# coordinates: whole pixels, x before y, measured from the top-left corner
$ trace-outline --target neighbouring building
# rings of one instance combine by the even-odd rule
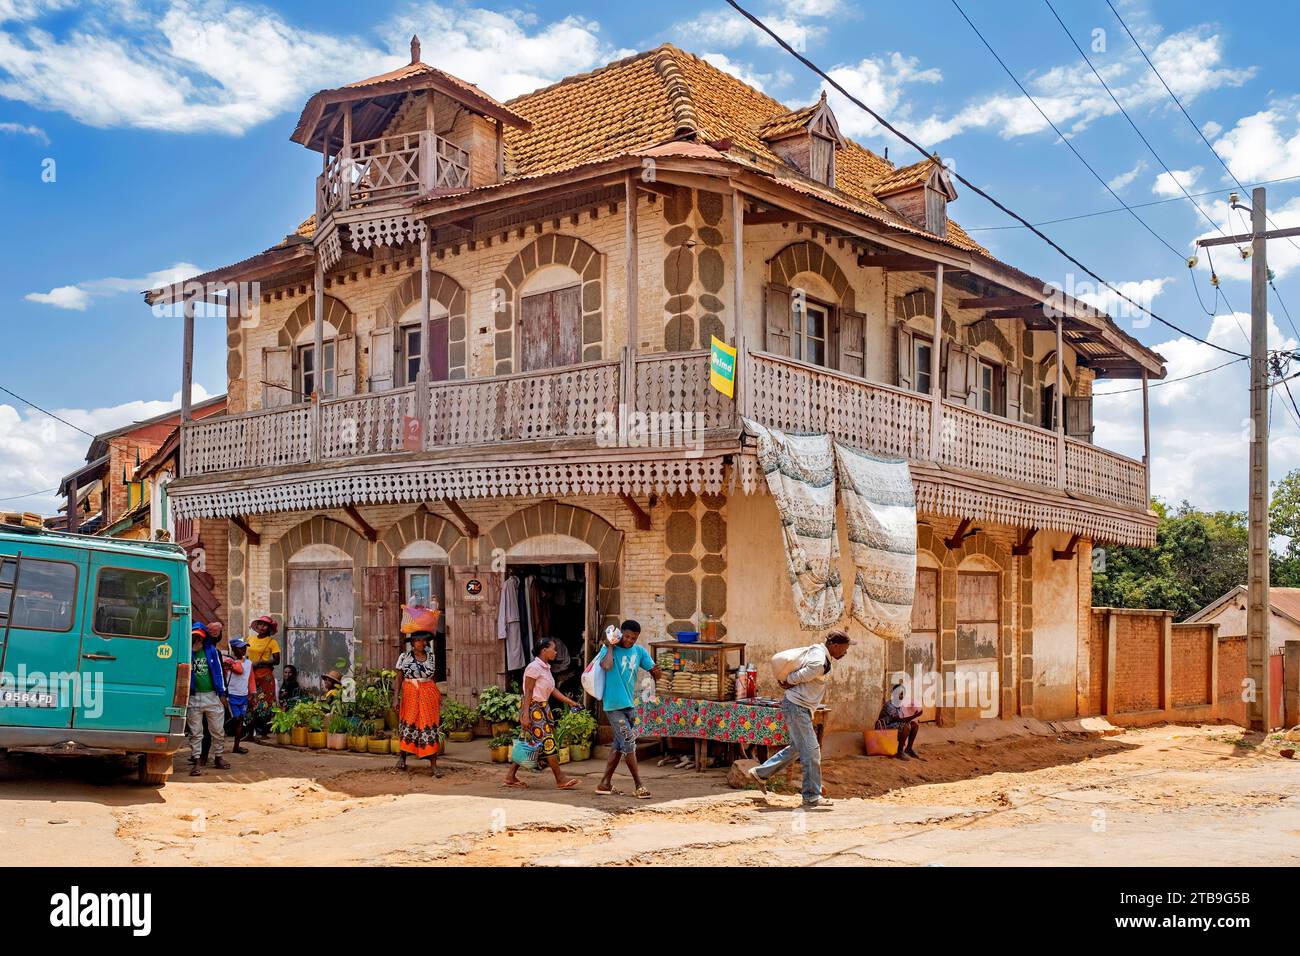
[[[59,494],[66,499],[57,516],[45,520],[46,528],[80,533],[141,540],[167,540],[183,545],[189,553],[193,619],[227,623],[225,607],[227,544],[224,519],[195,519],[177,516],[169,506],[168,483],[179,475],[180,409],[96,435],[87,452],[85,465],[61,479]],[[192,406],[192,420],[199,421],[227,413],[226,397],[221,395]]]
[[[1270,586],[1269,654],[1281,654],[1287,641],[1300,641],[1300,588],[1291,588]],[[1205,607],[1186,618],[1186,623],[1212,623],[1217,625],[1221,637],[1244,637],[1246,633],[1247,585],[1238,585]]]
[[[287,658],[310,676],[341,657],[359,666],[392,662],[401,601],[434,596],[447,608],[444,663],[451,696],[471,704],[479,689],[506,679],[496,620],[504,570],[533,581],[546,625],[585,658],[601,625],[634,616],[653,640],[711,617],[757,661],[810,638],[794,608],[776,505],[766,493],[740,416],[789,432],[828,432],[848,447],[909,460],[917,499],[918,582],[910,638],[888,643],[847,622],[855,647],[834,683],[832,725],[851,728],[875,719],[888,673],[920,664],[944,676],[978,672],[998,679],[990,716],[1072,717],[1088,707],[1092,545],[1154,543],[1147,465],[1092,443],[1092,384],[1096,378],[1160,379],[1164,363],[1104,314],[991,256],[949,216],[958,191],[935,158],[898,168],[843,135],[826,100],[792,110],[701,59],[667,44],[501,104],[475,86],[420,61],[416,42],[408,66],[311,97],[290,138],[322,156],[313,216],[281,242],[238,263],[145,296],[192,321],[200,301],[227,304],[227,413],[181,424],[179,475],[167,489],[176,516],[230,521],[226,570],[231,619],[269,612],[284,622]],[[710,387],[710,344],[715,337],[738,350],[735,401]],[[944,705],[929,715],[947,724],[973,714]],[[842,542],[845,581],[852,579],[847,538]]]

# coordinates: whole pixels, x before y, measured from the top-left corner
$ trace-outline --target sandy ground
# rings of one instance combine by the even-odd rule
[[[797,794],[731,790],[721,770],[701,774],[643,763],[652,801],[593,794],[601,764],[569,765],[583,781],[578,791],[556,792],[548,775],[525,774],[527,792],[502,789],[503,768],[478,761],[483,744],[453,745],[440,780],[430,778],[426,765],[398,774],[388,758],[254,746],[247,756],[231,756],[236,769],[190,778],[182,757],[170,784],[159,790],[136,787],[112,761],[8,756],[0,766],[0,832],[12,864],[302,864],[609,865],[613,864],[862,865],[897,863],[949,866],[991,864],[1225,865],[1259,863],[1262,848],[1272,864],[1300,864],[1300,762],[1279,755],[1288,744],[1226,727],[1154,727],[1104,738],[1064,735],[934,744],[923,748],[924,763],[848,756],[827,761],[825,776],[833,810],[802,812]],[[629,794],[631,779],[620,775],[615,784]]]

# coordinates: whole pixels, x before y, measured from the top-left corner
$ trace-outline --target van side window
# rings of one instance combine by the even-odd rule
[[[168,636],[170,617],[170,582],[165,574],[125,568],[103,568],[98,573],[94,612],[94,631],[100,635],[157,639],[164,639]]]
[[[14,588],[15,571],[18,562],[7,558],[0,569],[0,624],[4,624],[4,615],[11,614],[10,626],[19,629],[66,632],[72,629],[76,599],[77,569],[74,564],[23,558]]]

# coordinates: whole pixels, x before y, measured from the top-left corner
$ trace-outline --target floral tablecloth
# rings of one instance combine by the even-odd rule
[[[653,698],[639,704],[637,729],[639,736],[692,738],[773,747],[784,747],[790,742],[784,716],[778,707],[756,706],[733,701],[718,701],[683,698]]]

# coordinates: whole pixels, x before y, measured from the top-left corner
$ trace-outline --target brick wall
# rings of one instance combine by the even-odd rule
[[[1176,708],[1211,703],[1210,673],[1211,667],[1210,641],[1214,639],[1214,628],[1205,624],[1175,624],[1172,628],[1171,649],[1172,679],[1171,706]]]
[[[1106,678],[1107,616],[1095,609],[1090,615],[1087,649],[1089,668],[1086,683],[1086,697],[1081,703],[1080,713],[1086,715],[1101,714],[1103,710]]]
[[[1115,700],[1111,708],[1116,712],[1141,711],[1159,709],[1161,702],[1161,673],[1164,617],[1147,615],[1117,615],[1115,670]]]
[[[1219,712],[1235,723],[1246,725],[1246,703],[1242,700],[1243,682],[1247,674],[1246,640],[1243,635],[1220,639],[1218,650],[1218,670],[1217,693]]]

